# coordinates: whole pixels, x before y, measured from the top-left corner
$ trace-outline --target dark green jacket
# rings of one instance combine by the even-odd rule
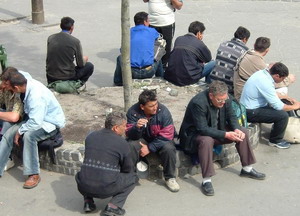
[[[222,141],[225,139],[225,135],[226,129],[232,131],[236,129],[241,129],[231,105],[231,98],[227,101],[221,109],[216,108],[211,102],[208,95],[208,90],[204,90],[206,91],[201,92],[192,98],[187,107],[183,121],[181,126],[179,135],[180,141],[180,145],[182,149],[189,153],[195,153],[198,147],[194,146],[193,141],[196,135],[209,136],[215,139]],[[219,120],[218,122],[217,115],[219,109]]]

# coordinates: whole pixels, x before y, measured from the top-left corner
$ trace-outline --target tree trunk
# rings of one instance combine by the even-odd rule
[[[121,53],[122,59],[121,57],[122,73],[123,84],[124,96],[124,111],[127,112],[127,110],[131,107],[132,103],[132,77],[131,73],[130,54],[130,21],[129,4],[129,0],[122,0],[121,13],[121,18],[122,36]]]
[[[44,22],[44,15],[43,4],[43,0],[31,0],[32,8],[32,23],[35,24],[43,24]]]

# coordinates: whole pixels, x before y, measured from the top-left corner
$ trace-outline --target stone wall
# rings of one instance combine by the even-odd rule
[[[50,159],[47,152],[40,152],[40,167],[48,170],[69,175],[75,175],[80,169],[81,165],[83,161],[84,153],[84,145],[80,144],[75,144],[65,143],[59,148],[55,149],[56,154],[55,160],[56,164],[53,164]],[[202,172],[199,165],[193,165],[190,157],[186,155],[181,151],[177,151],[177,163],[176,165],[179,177],[183,177],[187,175],[194,175]],[[222,152],[218,155],[214,155],[214,159],[216,166],[222,168],[228,166],[235,163],[239,161],[239,157],[236,151],[234,144],[228,144],[223,146]],[[149,179],[162,178],[162,169],[159,158],[154,154],[147,157],[149,164],[149,173],[150,174],[146,175]],[[260,137],[260,128],[259,124],[250,124],[248,129],[249,133],[250,140],[253,149],[256,149],[258,145]]]

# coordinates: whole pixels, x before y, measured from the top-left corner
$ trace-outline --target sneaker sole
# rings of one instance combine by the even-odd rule
[[[201,190],[204,195],[209,196],[214,196],[214,192],[212,193],[210,193],[204,190],[204,189],[201,185]]]
[[[286,147],[280,146],[279,146],[275,144],[268,143],[269,146],[276,147],[280,149],[286,149],[290,148],[290,145]]]
[[[123,214],[119,215],[121,214],[117,214],[110,212],[104,212],[104,216],[121,216],[125,215]]]

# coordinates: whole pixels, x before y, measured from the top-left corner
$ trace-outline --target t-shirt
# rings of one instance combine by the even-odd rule
[[[131,48],[130,46],[131,67],[140,67],[149,66],[153,64],[154,62],[154,45],[155,41],[159,36],[159,34],[154,28],[148,27],[144,25],[138,25],[136,26],[131,28]]]
[[[175,22],[175,18],[174,9],[171,3],[171,0],[149,0],[148,5],[149,20],[151,25],[154,26],[165,26],[173,24]]]

